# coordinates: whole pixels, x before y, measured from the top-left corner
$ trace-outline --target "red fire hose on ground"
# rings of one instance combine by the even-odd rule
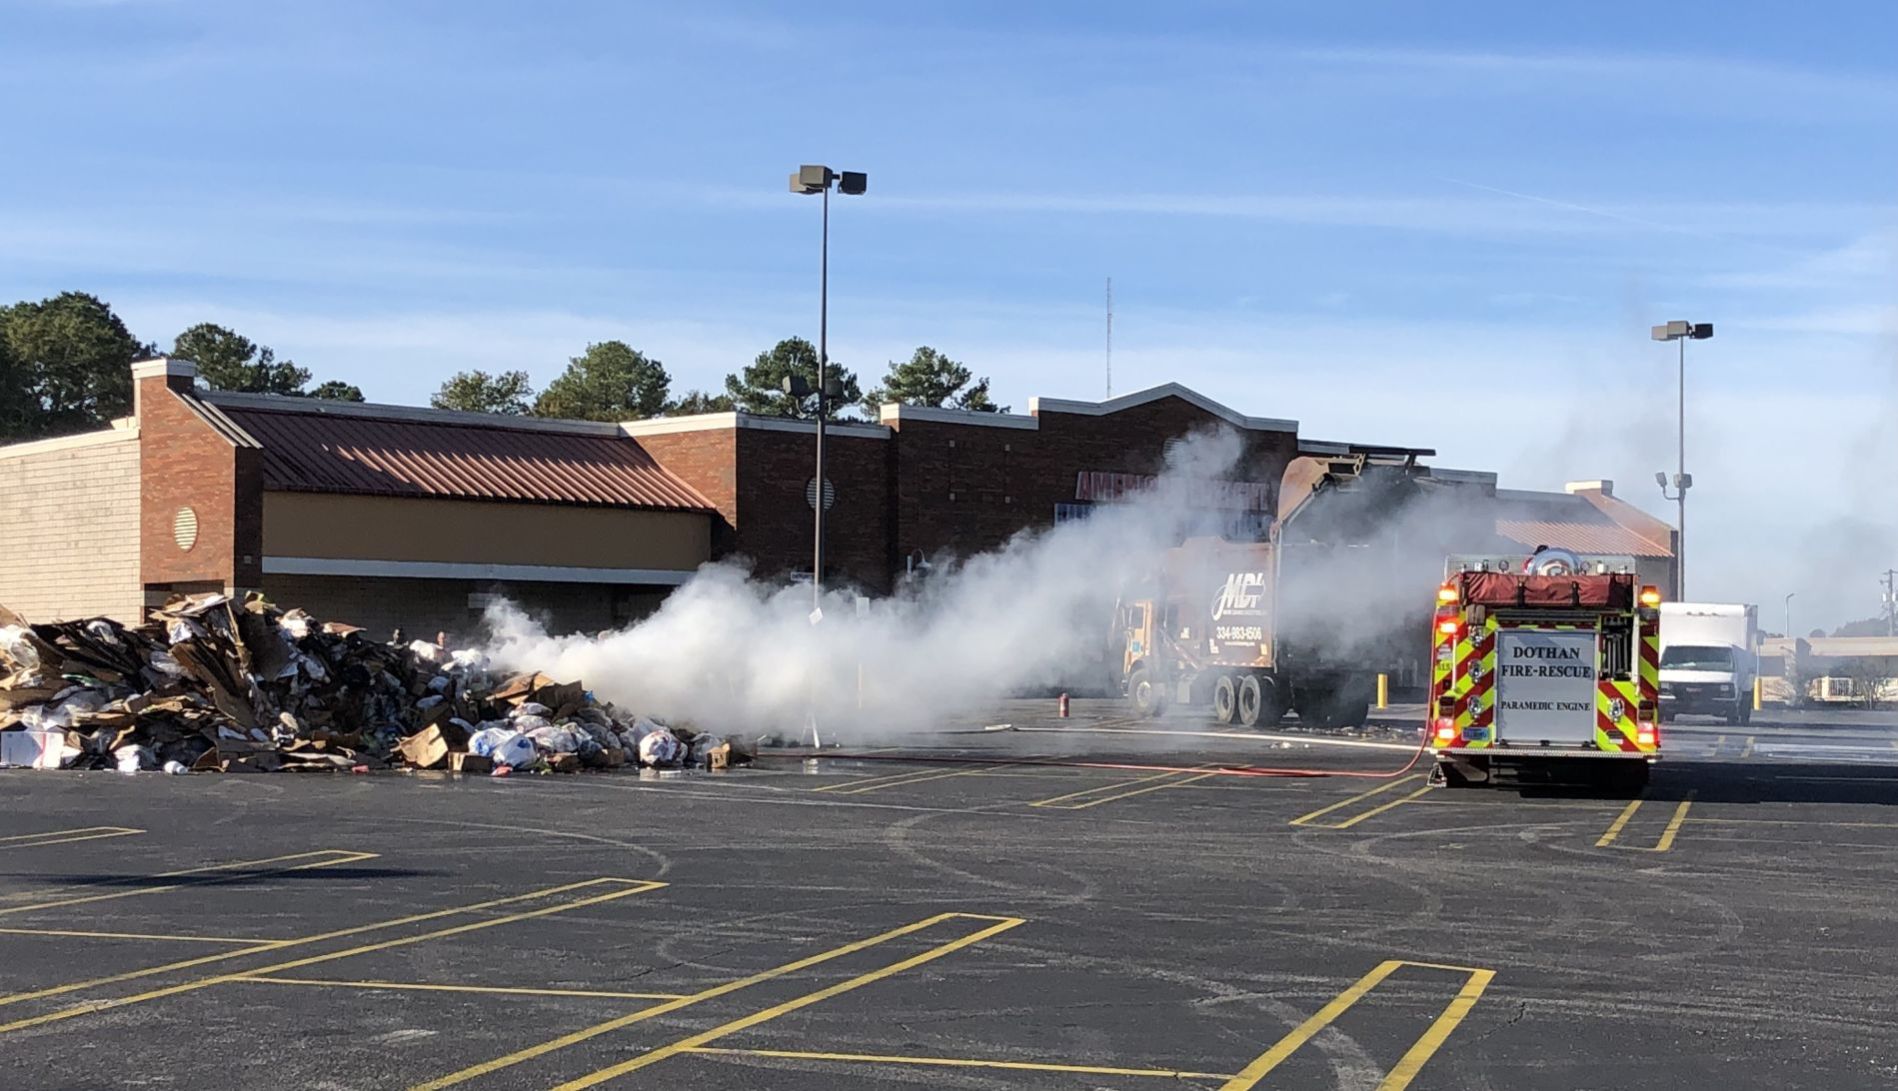
[[[855,753],[844,751],[801,750],[782,751],[769,755],[800,758],[827,758],[835,760],[1076,768],[1137,772],[1209,774],[1242,777],[1335,778],[1391,780],[1408,774],[1422,758],[1427,748],[1427,738],[1422,740],[1403,766],[1387,771],[1305,769],[1256,766],[1223,766],[1211,768],[1150,763],[1097,761],[1074,759],[1025,757],[1020,758],[874,753]]]

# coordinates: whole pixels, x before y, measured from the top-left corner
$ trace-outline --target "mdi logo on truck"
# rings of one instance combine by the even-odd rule
[[[1436,760],[1436,780],[1453,787],[1495,782],[1502,776],[1609,781],[1633,790],[1645,784],[1650,763],[1659,759],[1660,596],[1652,586],[1636,589],[1632,558],[1584,558],[1565,551],[1543,551],[1529,558],[1453,558],[1439,594],[1433,634],[1433,667],[1428,741]]]

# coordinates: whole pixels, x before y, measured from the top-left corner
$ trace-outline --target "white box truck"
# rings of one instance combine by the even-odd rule
[[[1758,660],[1759,637],[1756,605],[1668,602],[1661,605],[1660,713],[1664,720],[1683,715],[1714,715],[1735,726],[1749,722]]]

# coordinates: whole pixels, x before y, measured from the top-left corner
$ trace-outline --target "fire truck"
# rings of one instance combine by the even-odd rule
[[[1451,557],[1439,592],[1432,636],[1432,680],[1426,732],[1436,763],[1433,781],[1453,788],[1513,781],[1578,779],[1638,792],[1661,753],[1659,718],[1660,596],[1654,587],[1638,587],[1632,557],[1583,557],[1564,550],[1543,550],[1530,557]]]
[[[1130,588],[1118,604],[1115,639],[1119,686],[1138,716],[1154,717],[1173,704],[1209,706],[1219,723],[1266,728],[1294,710],[1303,724],[1329,728],[1363,723],[1375,688],[1375,675],[1361,651],[1310,617],[1327,620],[1322,611],[1300,611],[1281,580],[1281,565],[1299,568],[1298,552],[1271,542],[1232,542],[1216,538],[1191,539],[1168,553],[1162,571],[1141,587]]]

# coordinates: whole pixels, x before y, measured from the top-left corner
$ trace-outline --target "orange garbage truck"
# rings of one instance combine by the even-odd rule
[[[1660,596],[1654,588],[1638,586],[1632,558],[1587,557],[1552,549],[1529,557],[1451,557],[1437,600],[1432,636],[1432,678],[1425,730],[1435,761],[1434,782],[1452,787],[1536,780],[1579,780],[1639,791],[1663,748],[1659,723]]]
[[[1364,723],[1375,688],[1375,674],[1362,657],[1320,626],[1303,625],[1289,613],[1280,583],[1285,550],[1271,541],[1240,542],[1201,537],[1169,551],[1161,571],[1141,586],[1128,589],[1118,604],[1114,645],[1118,645],[1118,682],[1137,716],[1160,716],[1170,705],[1202,705],[1221,723],[1266,728],[1294,711],[1303,725],[1330,728]]]

